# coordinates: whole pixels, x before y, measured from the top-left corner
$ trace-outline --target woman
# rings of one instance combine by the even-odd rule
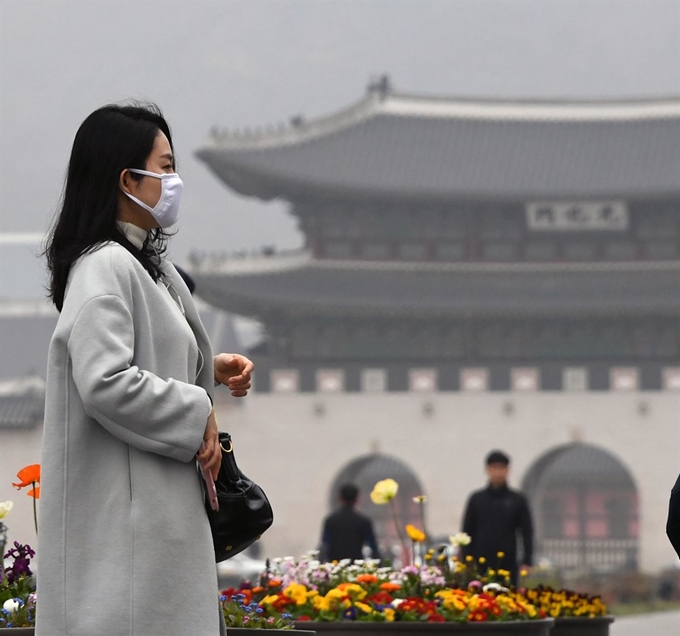
[[[247,395],[253,364],[245,357],[228,354],[212,357],[210,344],[186,285],[173,266],[163,258],[166,228],[177,222],[182,182],[176,173],[171,131],[156,106],[110,106],[95,111],[81,124],[74,141],[61,208],[46,251],[51,275],[50,295],[60,313],[49,351],[42,465],[41,522],[39,538],[37,636],[156,636],[216,635],[225,633],[217,598],[216,564],[196,460],[216,476],[221,456],[211,394],[215,384],[227,384],[235,396]]]

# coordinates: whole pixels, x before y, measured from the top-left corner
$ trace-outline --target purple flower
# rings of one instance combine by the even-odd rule
[[[11,584],[18,580],[21,576],[31,576],[32,572],[30,568],[30,559],[34,557],[35,553],[28,544],[22,545],[15,541],[12,548],[4,555],[4,559],[13,558],[13,564],[10,568],[6,568],[5,572],[8,582]]]

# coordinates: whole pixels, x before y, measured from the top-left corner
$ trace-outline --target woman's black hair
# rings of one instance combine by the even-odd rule
[[[163,278],[159,257],[165,252],[168,235],[160,229],[151,230],[141,250],[137,249],[125,236],[116,223],[118,210],[119,176],[125,168],[144,169],[159,131],[165,134],[174,153],[170,129],[159,108],[153,104],[133,103],[121,105],[113,104],[98,109],[88,116],[77,131],[72,150],[60,207],[45,250],[50,275],[49,296],[60,312],[62,308],[67,280],[72,264],[81,256],[107,241],[115,241],[130,251],[156,282]],[[132,178],[141,179],[141,175],[131,173]]]

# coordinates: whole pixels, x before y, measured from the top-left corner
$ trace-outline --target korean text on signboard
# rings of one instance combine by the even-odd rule
[[[529,203],[526,207],[527,226],[530,230],[537,231],[624,231],[628,229],[629,221],[627,206],[622,202],[544,202],[542,203]]]

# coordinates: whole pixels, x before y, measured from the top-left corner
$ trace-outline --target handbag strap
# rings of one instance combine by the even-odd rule
[[[220,445],[222,452],[222,458],[220,472],[224,471],[226,478],[233,482],[241,481],[241,474],[235,459],[232,439],[229,433],[221,432],[219,434]]]

